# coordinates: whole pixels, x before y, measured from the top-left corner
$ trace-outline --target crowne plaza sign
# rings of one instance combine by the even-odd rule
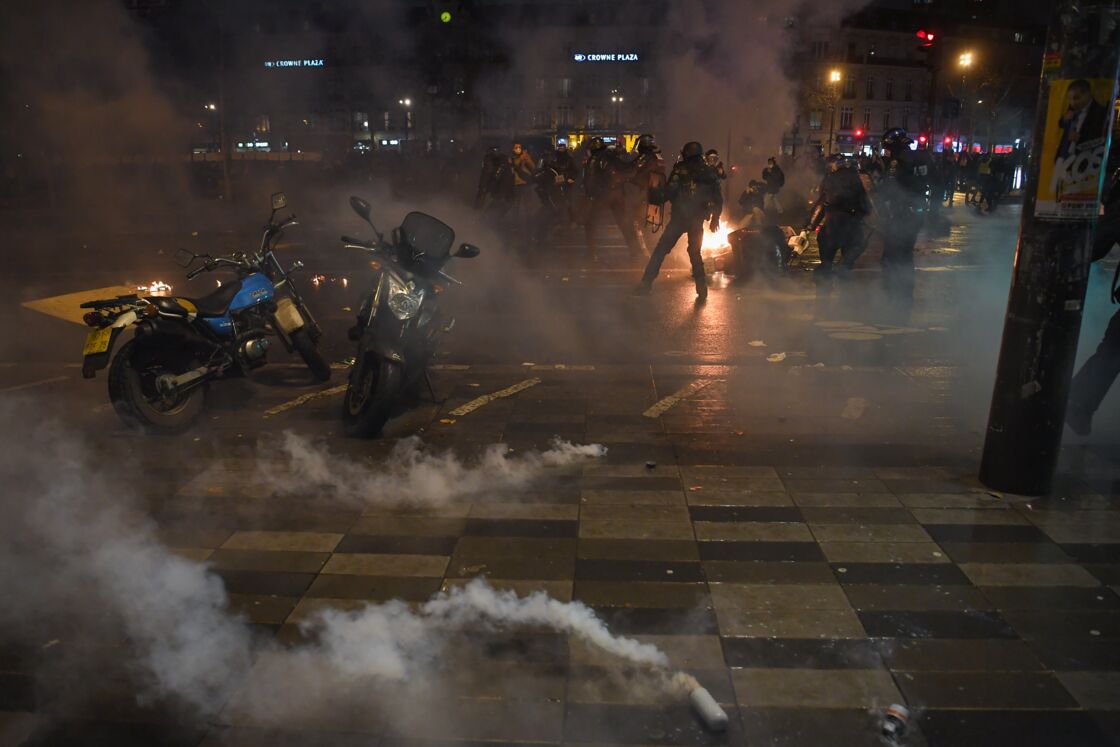
[[[640,62],[640,54],[633,52],[599,53],[591,53],[577,52],[572,55],[575,62]]]

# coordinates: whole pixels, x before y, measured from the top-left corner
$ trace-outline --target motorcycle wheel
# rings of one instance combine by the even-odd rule
[[[400,364],[371,355],[352,371],[348,387],[344,397],[343,408],[344,431],[348,436],[368,438],[378,436],[381,432],[399,398],[402,378]]]
[[[331,375],[331,368],[324,358],[306,328],[301,328],[291,334],[290,339],[293,347],[298,353],[318,381],[325,382],[329,380]]]
[[[168,435],[182,433],[190,428],[202,412],[206,395],[206,384],[193,387],[169,402],[159,395],[155,383],[158,376],[165,374],[180,374],[190,369],[192,363],[186,360],[176,361],[173,356],[162,356],[160,347],[139,346],[134,340],[125,344],[113,359],[109,369],[108,382],[109,395],[115,411],[126,424],[151,433]]]

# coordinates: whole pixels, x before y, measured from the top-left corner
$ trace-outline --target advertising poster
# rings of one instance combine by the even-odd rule
[[[1052,81],[1043,144],[1035,216],[1044,220],[1067,221],[1090,221],[1096,217],[1101,178],[1101,166],[1104,159],[1108,131],[1112,124],[1114,80],[1109,79],[1060,79]]]

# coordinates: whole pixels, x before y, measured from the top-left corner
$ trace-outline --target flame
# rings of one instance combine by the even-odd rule
[[[720,250],[725,250],[730,248],[729,236],[731,232],[731,229],[727,222],[721,221],[720,228],[716,231],[711,231],[707,223],[705,225],[702,246],[702,254],[709,256],[724,253]]]
[[[135,289],[139,292],[145,293],[152,296],[169,296],[172,290],[172,286],[162,281],[156,280],[147,285],[138,285]]]

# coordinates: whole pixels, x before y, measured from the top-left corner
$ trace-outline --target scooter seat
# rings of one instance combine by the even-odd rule
[[[227,311],[234,298],[242,288],[242,284],[240,280],[224,284],[212,293],[198,299],[189,299],[196,307],[200,316],[207,317],[223,316]]]

